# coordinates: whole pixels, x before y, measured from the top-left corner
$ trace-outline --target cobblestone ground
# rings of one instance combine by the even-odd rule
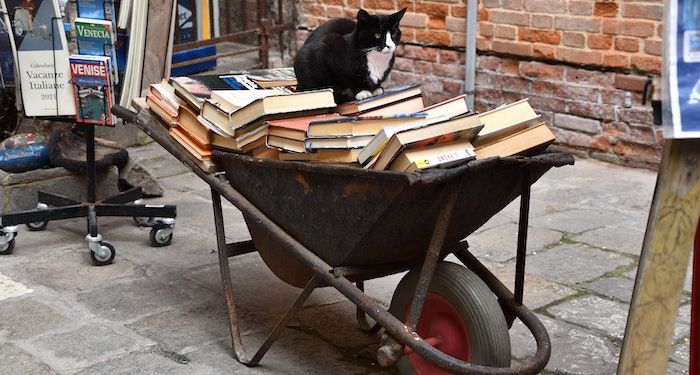
[[[52,222],[46,231],[29,233],[21,227],[14,254],[0,258],[0,374],[362,374],[397,373],[394,369],[381,369],[373,360],[376,338],[359,332],[354,321],[354,306],[332,289],[317,290],[257,368],[245,368],[232,358],[216,257],[214,230],[208,186],[153,144],[130,150],[132,156],[161,180],[167,195],[153,202],[176,203],[179,215],[173,245],[163,248],[150,248],[147,229],[134,227],[128,219],[106,218],[100,221],[100,233],[118,249],[115,263],[106,267],[90,266],[83,220]],[[614,374],[656,176],[648,171],[623,168],[581,159],[575,166],[552,170],[533,186],[525,303],[539,315],[552,338],[553,352],[545,374]],[[252,344],[261,343],[262,336],[293,300],[297,290],[276,279],[255,253],[237,258],[231,266],[244,324],[243,339]],[[518,204],[516,200],[469,238],[472,252],[509,286],[513,283]],[[689,281],[682,298],[668,374],[680,374],[688,372]],[[516,323],[511,331],[514,363],[534,353],[534,342],[521,324]],[[367,282],[368,294],[387,304],[401,274]],[[240,212],[227,204],[224,211],[230,241],[249,238]]]

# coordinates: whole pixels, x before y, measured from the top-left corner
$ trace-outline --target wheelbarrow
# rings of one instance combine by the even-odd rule
[[[316,287],[332,286],[356,305],[359,325],[363,330],[382,333],[377,358],[382,367],[396,364],[402,374],[533,374],[542,371],[552,350],[546,330],[534,314],[522,304],[530,186],[548,170],[575,162],[570,154],[551,152],[529,157],[492,158],[473,161],[455,168],[427,170],[417,173],[366,170],[348,167],[259,159],[244,155],[219,151],[212,152],[225,169],[225,175],[208,173],[199,168],[191,155],[172,140],[158,120],[145,109],[137,115],[115,107],[116,114],[133,122],[211,186],[220,267],[234,351],[237,359],[248,367],[257,365],[290,320]],[[262,345],[251,357],[241,341],[234,291],[230,277],[228,258],[256,250],[273,273],[286,283],[303,289]],[[466,238],[518,196],[521,200],[516,266],[515,290],[514,295],[469,252]],[[538,347],[535,355],[510,368],[511,351],[508,331],[515,318],[520,319],[534,336]],[[222,195],[242,212],[253,240],[236,243],[226,243],[221,203]],[[397,287],[388,310],[364,293],[364,281],[407,271]],[[465,266],[443,261],[453,253]],[[367,315],[377,323],[370,325]]]

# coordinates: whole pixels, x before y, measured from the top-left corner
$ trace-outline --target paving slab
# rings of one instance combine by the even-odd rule
[[[15,298],[5,300],[0,303],[0,332],[0,336],[8,340],[17,340],[29,338],[35,336],[69,325],[73,322],[71,318],[64,315],[43,303],[30,298]]]
[[[530,220],[530,226],[537,228],[543,228],[553,230],[557,230],[568,233],[580,233],[604,227],[612,224],[617,223],[617,219],[608,215],[603,211],[591,209],[571,209],[571,210],[542,215],[535,217]]]
[[[8,343],[0,343],[0,363],[3,363],[0,367],[0,374],[5,374],[10,375],[14,374],[33,375],[52,375],[57,373],[44,363],[12,344]]]
[[[556,283],[550,281],[544,278],[531,274],[525,274],[523,303],[530,309],[533,310],[552,303],[559,300],[566,299],[578,293],[575,289]],[[511,289],[514,289],[515,269],[505,268],[495,271],[494,273],[504,285]]]
[[[529,255],[526,261],[526,272],[535,274],[549,280],[570,285],[595,279],[616,270],[620,267],[632,265],[635,261],[619,254],[585,246],[569,245],[562,245],[534,254]],[[514,265],[513,261],[508,263]]]
[[[28,288],[23,284],[12,279],[0,273],[0,301],[7,299],[21,296],[27,294],[34,292],[32,289]]]
[[[575,241],[587,244],[593,246],[625,253],[639,256],[641,252],[645,229],[644,227],[634,227],[630,221],[626,221],[612,225],[607,225],[601,228],[595,229],[579,234],[574,235],[570,238]]]
[[[516,258],[518,231],[518,225],[514,223],[507,223],[478,233],[467,237],[471,253],[478,257],[487,259],[496,262],[504,262]],[[527,237],[527,247],[528,253],[540,251],[550,245],[559,243],[563,237],[562,233],[552,230],[529,227]]]
[[[59,372],[74,372],[89,366],[126,353],[149,346],[149,342],[115,332],[111,327],[103,325],[82,325],[76,329],[62,332],[49,333],[21,343],[22,348],[39,358]]]
[[[584,283],[579,286],[589,291],[630,304],[634,286],[634,280],[626,277],[603,277],[590,282]]]
[[[102,362],[77,373],[80,375],[100,375],[104,374],[117,375],[128,375],[140,373],[145,374],[162,374],[183,375],[192,374],[197,366],[179,363],[167,357],[153,353],[148,353],[144,354],[129,354]]]
[[[671,352],[671,359],[680,364],[685,366],[689,366],[689,341],[685,340],[687,342],[677,345],[673,346]]]
[[[538,315],[538,318],[542,321],[548,332],[552,343],[552,355],[545,369],[556,373],[589,375],[612,374],[616,371],[619,352],[619,348],[615,347],[609,340],[595,333],[568,323]],[[511,345],[514,357],[523,359],[534,354],[536,350],[536,344],[531,335],[520,321],[516,321],[511,331]]]
[[[622,340],[627,320],[628,310],[627,305],[595,296],[584,296],[584,297],[572,299],[554,306],[548,307],[547,311],[557,318],[579,326],[583,326],[589,330],[602,332],[606,336]]]

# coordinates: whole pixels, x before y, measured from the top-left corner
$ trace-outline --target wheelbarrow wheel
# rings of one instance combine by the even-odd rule
[[[497,300],[486,284],[473,272],[458,264],[442,261],[437,267],[430,285],[423,311],[416,330],[419,335],[443,352],[453,357],[470,363],[494,367],[509,367],[511,356],[510,340],[507,323]],[[411,271],[399,283],[393,296],[389,312],[405,322],[419,276],[419,271]],[[450,373],[430,363],[414,352],[404,355],[396,365],[401,374],[433,375]]]

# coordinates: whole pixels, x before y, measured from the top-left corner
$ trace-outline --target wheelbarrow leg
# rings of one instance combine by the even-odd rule
[[[447,231],[461,184],[456,182],[448,185],[446,195],[442,203],[439,216],[434,228],[425,259],[423,263],[410,308],[406,319],[405,326],[411,331],[415,331],[422,313],[429,287],[438,262],[440,260]],[[380,364],[385,367],[389,366],[397,362],[403,354],[403,345],[398,344],[396,340],[387,335],[383,335],[382,340],[382,345],[379,349],[377,357]]]
[[[251,359],[245,349],[241,336],[241,331],[238,318],[236,304],[228,258],[230,253],[226,242],[224,229],[220,195],[213,189],[211,191],[215,225],[220,271],[228,315],[229,325],[234,353],[239,362],[247,366],[256,366],[269,349],[285,327],[287,323],[296,312],[301,308],[312,292],[320,283],[320,278],[316,275],[314,275],[300,294],[284,315],[279,321],[266,340],[257,351]],[[249,252],[249,249],[243,249],[241,253]]]

